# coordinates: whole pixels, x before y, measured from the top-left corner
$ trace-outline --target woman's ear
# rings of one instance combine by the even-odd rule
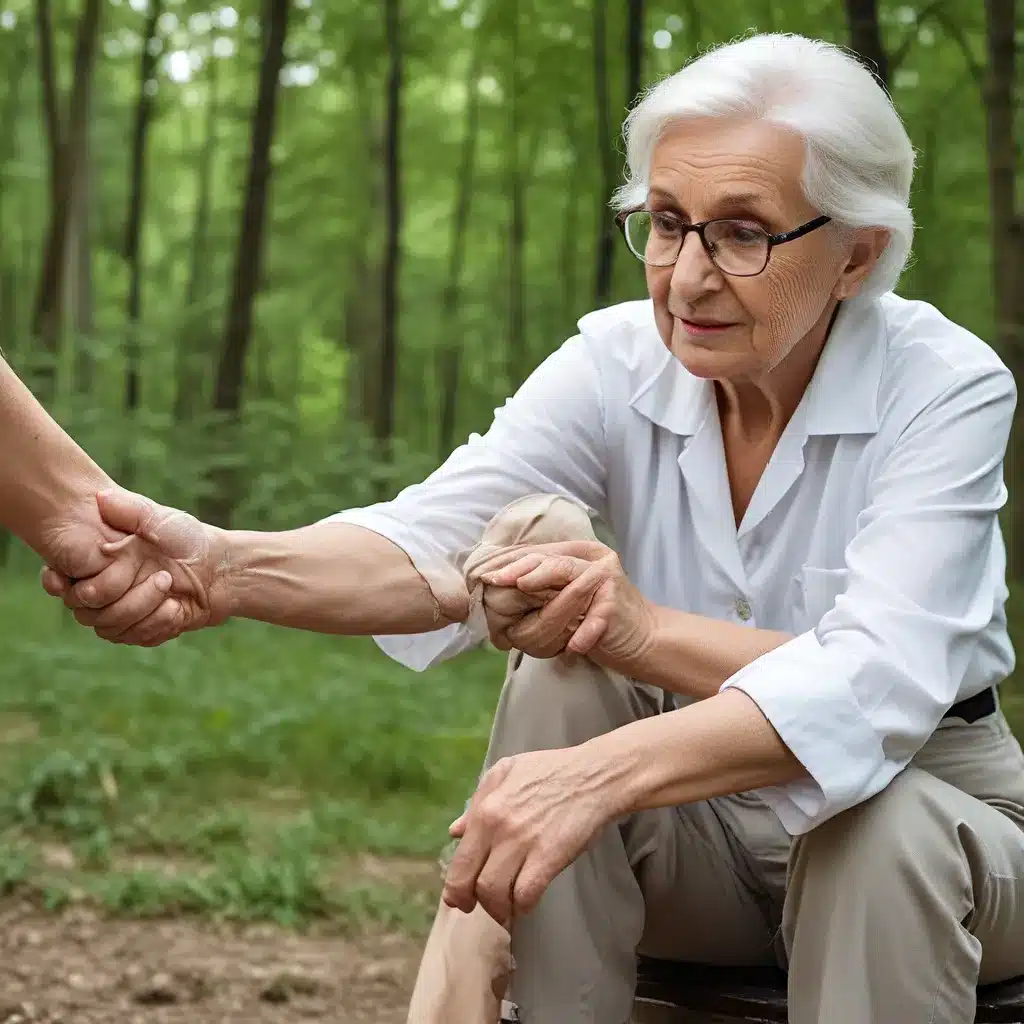
[[[850,254],[834,290],[834,296],[839,299],[847,299],[856,295],[888,245],[891,237],[888,228],[863,228],[854,230]]]

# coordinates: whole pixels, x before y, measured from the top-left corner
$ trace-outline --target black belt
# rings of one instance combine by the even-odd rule
[[[942,718],[959,718],[971,724],[996,712],[995,689],[990,687],[978,694],[954,704],[945,714]]]

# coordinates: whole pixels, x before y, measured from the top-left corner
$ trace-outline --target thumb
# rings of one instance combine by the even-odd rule
[[[151,501],[143,496],[121,488],[111,488],[97,493],[97,504],[101,515],[107,525],[128,535],[137,535],[146,540],[154,540],[148,527],[156,507]]]

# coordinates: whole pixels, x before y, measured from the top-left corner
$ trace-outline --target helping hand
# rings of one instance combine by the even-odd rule
[[[165,507],[124,489],[115,488],[97,494],[96,502],[109,537],[97,548],[103,561],[95,568],[79,559],[55,558],[42,574],[42,584],[49,594],[62,598],[81,624],[94,628],[98,636],[112,642],[155,647],[184,632],[223,622],[229,616],[220,579],[224,548],[221,532],[180,510]]]

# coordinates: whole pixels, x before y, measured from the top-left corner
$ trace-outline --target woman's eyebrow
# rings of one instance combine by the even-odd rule
[[[748,191],[726,194],[716,198],[709,204],[718,217],[739,214],[754,215],[764,219],[770,219],[779,215],[766,201],[764,196],[757,192]],[[656,186],[649,189],[649,199],[656,199],[681,212],[682,207],[677,197],[667,190]]]

